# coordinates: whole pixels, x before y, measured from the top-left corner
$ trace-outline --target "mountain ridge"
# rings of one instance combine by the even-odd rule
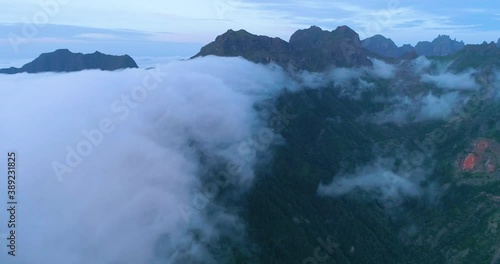
[[[0,69],[0,73],[6,74],[29,73],[56,72],[72,72],[84,70],[97,69],[108,71],[130,68],[138,68],[136,62],[128,55],[117,56],[104,54],[98,51],[91,54],[74,53],[67,49],[58,49],[56,51],[42,54],[32,61],[19,68],[15,68],[15,67]]]
[[[448,35],[440,35],[431,41],[420,41],[414,46],[407,44],[398,47],[391,39],[379,34],[360,40],[358,33],[347,26],[340,26],[331,31],[324,30],[317,26],[311,26],[310,28],[297,30],[291,36],[288,42],[280,38],[253,34],[243,29],[236,31],[231,29],[220,35],[212,42],[202,47],[198,53],[190,59],[210,55],[232,57],[239,56],[257,63],[269,63],[273,62],[285,68],[292,68],[317,72],[323,71],[328,68],[373,66],[368,57],[379,56],[385,59],[413,59],[419,56],[437,56],[442,57],[454,55],[466,47],[464,42],[453,39]],[[500,39],[496,45],[500,47]]]
[[[447,35],[440,35],[432,41],[419,41],[415,47],[409,44],[405,44],[399,47],[389,38],[387,38],[382,35],[377,34],[362,41],[364,48],[379,55],[391,58],[399,58],[410,52],[414,52],[419,56],[445,56],[452,55],[466,47],[463,41],[459,42]]]
[[[218,36],[214,41],[202,47],[199,53],[192,57],[193,58],[211,55],[232,57],[236,56],[240,56],[257,63],[268,63],[273,62],[285,68],[291,67],[311,71],[322,71],[331,67],[351,67],[372,66],[372,62],[368,58],[368,54],[362,46],[358,34],[347,26],[341,26],[332,31],[326,31],[314,25],[309,28],[296,31],[290,38],[289,43],[281,39],[255,35],[243,30],[234,31],[230,30],[223,34]]]

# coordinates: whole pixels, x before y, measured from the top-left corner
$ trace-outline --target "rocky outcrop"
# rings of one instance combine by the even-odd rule
[[[466,151],[457,158],[456,165],[460,173],[458,175],[460,184],[476,185],[480,185],[494,181],[499,181],[500,179],[499,167],[500,163],[499,156],[500,158],[500,144],[493,140],[485,138],[477,138],[471,145],[470,149],[464,150]]]

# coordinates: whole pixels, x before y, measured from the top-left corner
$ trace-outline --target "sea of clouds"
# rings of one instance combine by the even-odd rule
[[[223,58],[208,57],[187,61],[179,61],[161,65],[149,70],[131,69],[116,72],[86,71],[71,73],[57,73],[0,75],[0,119],[6,128],[0,131],[2,152],[16,151],[18,168],[17,255],[14,259],[6,254],[6,225],[1,224],[2,248],[0,262],[6,263],[80,263],[211,263],[215,261],[208,250],[221,235],[244,237],[244,223],[233,213],[217,203],[217,194],[229,187],[235,194],[242,193],[251,185],[254,175],[253,168],[258,158],[256,146],[247,142],[256,135],[268,132],[267,145],[259,146],[258,152],[266,152],[273,135],[256,110],[255,105],[275,97],[281,90],[293,88],[293,83],[279,67],[254,64],[239,58]],[[224,172],[209,175],[208,171],[216,167]],[[7,219],[3,213],[0,222],[7,223]]]

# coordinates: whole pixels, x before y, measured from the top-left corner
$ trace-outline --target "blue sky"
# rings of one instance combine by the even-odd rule
[[[274,36],[287,40],[294,31],[314,25],[330,30],[340,25],[348,25],[359,33],[362,39],[377,34],[382,34],[392,39],[399,45],[408,43],[413,44],[420,40],[431,40],[439,34],[446,34],[469,43],[480,43],[484,41],[497,41],[500,36],[500,2],[480,0],[473,3],[444,0],[440,2],[427,0],[413,1],[394,0],[368,1],[355,0],[345,1],[291,0],[287,1],[267,0],[184,0],[180,1],[150,0],[140,2],[108,0],[104,1],[88,0],[84,1],[68,0],[23,0],[16,2],[0,0],[0,62],[24,60],[58,48],[68,48],[76,52],[91,52],[98,50],[107,53],[118,54],[127,53],[135,57],[161,57],[178,56],[185,57],[195,54],[203,44],[207,43],[228,29],[245,29],[254,34]]]

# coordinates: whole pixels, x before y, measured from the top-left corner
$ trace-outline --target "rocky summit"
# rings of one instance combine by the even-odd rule
[[[378,34],[363,40],[362,43],[363,47],[372,52],[385,57],[391,57],[395,58],[400,57],[409,52],[414,51],[414,49],[411,45],[407,44],[399,48],[392,40],[381,35]]]
[[[203,47],[200,52],[192,58],[211,55],[231,57],[240,56],[251,61],[258,63],[268,63],[273,62],[285,68],[292,68],[317,72],[336,67],[352,67],[371,66],[372,62],[368,58],[368,54],[362,45],[358,34],[347,26],[341,26],[332,31],[323,30],[315,25],[310,28],[296,31],[287,42],[279,38],[275,38],[254,35],[244,30],[235,31],[229,30],[225,33],[217,37],[215,41]]]
[[[426,41],[422,41],[418,43],[415,47],[415,49],[419,55],[430,56],[441,56],[450,55],[457,52],[465,47],[464,41],[459,42],[455,39],[452,40],[449,35],[440,35],[431,42]]]

